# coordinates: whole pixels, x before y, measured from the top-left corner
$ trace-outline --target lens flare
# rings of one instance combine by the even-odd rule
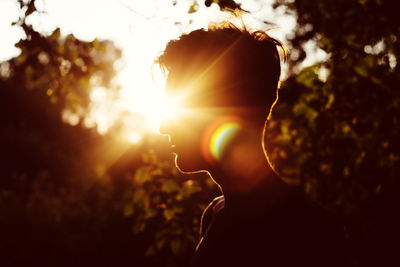
[[[209,125],[205,131],[203,135],[201,146],[202,155],[210,164],[214,164],[222,159],[224,154],[228,146],[242,128],[241,124],[238,118],[229,116],[230,117],[225,117],[219,118]]]

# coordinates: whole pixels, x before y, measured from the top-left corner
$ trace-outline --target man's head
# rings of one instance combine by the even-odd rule
[[[277,47],[284,47],[279,41],[269,36],[265,32],[259,31],[252,33],[229,24],[225,26],[215,27],[208,30],[201,29],[181,36],[178,40],[169,41],[164,52],[158,59],[158,63],[169,72],[168,81],[170,87],[186,87],[194,82],[203,83],[204,89],[201,93],[209,98],[201,98],[202,104],[227,106],[261,106],[268,109],[276,99],[276,92],[281,71],[279,54]],[[214,88],[205,88],[211,84]]]
[[[168,43],[164,52],[158,59],[158,64],[168,72],[166,95],[183,96],[182,104],[186,112],[180,117],[164,123],[161,131],[170,135],[178,156],[178,164],[184,171],[193,171],[218,165],[218,160],[229,151],[228,138],[233,142],[246,129],[257,128],[256,139],[261,145],[261,132],[265,121],[273,104],[277,98],[277,90],[281,71],[278,47],[285,49],[282,44],[277,40],[260,31],[252,33],[238,28],[232,25],[227,25],[204,30],[196,30]],[[224,136],[215,136],[215,131],[221,130],[222,125],[218,126],[218,121],[225,122],[237,131],[226,132]],[[225,151],[215,151],[207,156],[207,149]],[[215,148],[211,147],[213,140]],[[242,144],[247,142],[242,139]]]

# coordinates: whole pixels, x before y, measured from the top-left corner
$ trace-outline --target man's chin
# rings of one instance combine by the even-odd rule
[[[183,173],[186,174],[191,173],[202,172],[206,171],[203,167],[203,170],[199,165],[194,163],[194,161],[189,161],[175,153],[175,164],[178,170]]]

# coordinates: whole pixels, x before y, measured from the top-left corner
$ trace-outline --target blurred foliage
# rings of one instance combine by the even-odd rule
[[[296,176],[301,178],[308,192],[321,202],[343,208],[353,208],[348,204],[357,201],[364,201],[392,184],[397,183],[399,171],[400,151],[399,134],[400,94],[396,87],[400,80],[399,67],[397,63],[400,58],[399,21],[394,19],[394,1],[324,1],[317,4],[312,1],[277,1],[276,6],[287,5],[289,12],[294,12],[298,19],[299,24],[294,35],[290,41],[291,53],[295,55],[291,62],[291,75],[280,90],[280,104],[276,106],[274,114],[275,121],[271,123],[271,129],[279,132],[274,143],[273,154],[277,167],[285,177]],[[318,47],[327,53],[327,59],[311,66],[299,69],[299,64],[305,56],[304,44],[311,41],[316,43]],[[327,194],[328,190],[342,194],[341,198]],[[285,147],[282,152],[278,146]],[[346,191],[350,188],[357,191]],[[332,202],[332,198],[336,198],[336,202]]]
[[[396,13],[396,1],[386,0],[366,0],[316,1],[302,0],[286,1],[276,0],[274,8],[285,8],[286,12],[296,16],[298,24],[289,41],[290,53],[289,64],[290,72],[280,91],[280,100],[274,110],[268,136],[270,156],[279,171],[290,182],[302,185],[311,197],[343,217],[348,227],[353,244],[353,249],[359,258],[353,260],[363,266],[373,264],[383,266],[393,257],[388,256],[393,249],[388,245],[398,234],[398,219],[395,213],[399,203],[400,146],[399,137],[400,92],[397,87],[400,82],[400,22]],[[307,56],[311,56],[316,50],[305,50],[311,42],[326,53],[326,59],[307,67],[300,65]]]
[[[8,61],[0,63],[0,120],[2,124],[0,131],[0,158],[1,166],[0,189],[0,246],[1,266],[25,266],[34,264],[40,266],[117,266],[121,265],[144,266],[185,266],[190,259],[198,237],[199,220],[202,210],[216,192],[216,188],[209,179],[201,175],[188,177],[178,173],[174,166],[167,139],[148,135],[139,145],[130,145],[111,130],[107,135],[99,135],[96,129],[84,127],[84,119],[90,103],[89,95],[92,88],[98,86],[113,90],[119,89],[113,80],[115,74],[114,63],[121,55],[121,51],[110,41],[95,40],[86,42],[77,39],[71,34],[62,37],[59,29],[48,35],[42,35],[25,22],[26,17],[37,11],[33,1],[21,1],[20,5],[25,14],[14,26],[23,28],[26,37],[15,45],[21,50],[20,55]]]
[[[204,3],[207,7],[212,6],[210,5],[214,3],[217,4],[220,8],[222,10],[234,11],[236,9],[241,9],[241,7],[240,3],[237,3],[233,0],[205,0]]]

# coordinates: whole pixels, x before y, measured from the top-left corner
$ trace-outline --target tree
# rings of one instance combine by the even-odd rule
[[[271,156],[278,170],[285,176],[299,179],[287,179],[301,184],[312,197],[344,218],[351,234],[354,250],[359,257],[353,260],[362,266],[374,262],[379,265],[394,258],[386,257],[392,249],[387,246],[376,246],[376,242],[389,243],[398,232],[394,226],[398,221],[392,213],[399,202],[398,194],[399,190],[400,152],[399,134],[400,94],[396,87],[400,80],[400,69],[397,63],[400,59],[399,21],[396,17],[395,1],[310,1],[306,0],[284,1],[277,0],[274,7],[286,6],[288,12],[296,16],[298,24],[294,35],[290,42],[290,76],[280,89],[280,101],[273,114],[274,119],[270,125],[270,130],[275,135],[269,146]],[[328,55],[327,59],[305,68],[301,68],[300,64],[307,54],[304,47],[307,42],[313,42]]]
[[[15,45],[22,51],[20,55],[6,62],[1,63],[1,91],[2,111],[0,115],[3,126],[1,142],[3,148],[0,153],[3,166],[2,172],[4,178],[1,183],[10,183],[8,177],[18,177],[27,175],[38,176],[42,171],[60,173],[59,169],[65,170],[63,177],[70,175],[73,170],[82,169],[81,163],[71,161],[75,156],[84,154],[86,149],[82,146],[70,146],[83,138],[89,143],[96,136],[92,130],[84,129],[82,122],[77,128],[63,123],[60,116],[66,111],[76,119],[74,124],[78,124],[88,108],[90,89],[94,86],[102,86],[111,90],[116,90],[111,81],[115,73],[113,66],[114,61],[120,57],[121,53],[110,41],[100,41],[84,42],[77,39],[71,34],[62,39],[59,28],[48,36],[44,36],[25,23],[26,17],[35,12],[34,1],[19,1],[21,6],[25,11],[25,15],[14,25],[19,25],[24,30],[26,37]],[[61,166],[66,163],[70,167]]]

